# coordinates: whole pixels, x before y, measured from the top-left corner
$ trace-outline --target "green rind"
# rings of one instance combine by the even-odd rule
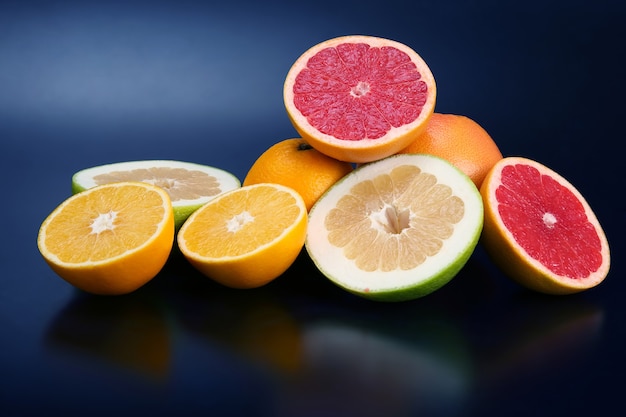
[[[195,211],[201,207],[205,204],[189,205],[187,206],[173,207],[174,211],[175,223],[175,230],[179,230],[180,228],[191,214]]]
[[[74,179],[74,175],[72,178],[71,190],[72,194],[76,194],[80,192],[84,191],[88,188],[83,187],[77,183]]]

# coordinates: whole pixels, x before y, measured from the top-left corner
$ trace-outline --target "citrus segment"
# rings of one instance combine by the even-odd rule
[[[243,182],[243,186],[261,183],[278,183],[294,189],[303,197],[308,210],[329,187],[353,169],[350,163],[337,160],[319,152],[313,148],[301,138],[293,138],[284,140],[273,145],[264,152],[254,163],[248,172]]]
[[[447,160],[470,177],[479,189],[486,174],[496,162],[502,159],[503,155],[494,141],[487,131],[475,121],[466,116],[451,114],[433,113],[424,132],[415,139],[410,145],[403,149],[399,153],[425,153],[435,155]]]
[[[217,195],[240,186],[240,181],[231,173],[214,167],[182,161],[162,160],[144,160],[142,161],[131,161],[109,164],[88,168],[75,173],[72,178],[72,192],[76,193],[95,186],[108,183],[126,181],[139,181],[159,186],[168,192],[174,209],[176,229],[178,229],[191,213]]]
[[[178,244],[181,251],[191,264],[208,277],[226,286],[236,288],[251,288],[265,285],[285,272],[301,252],[306,234],[307,212],[303,199],[294,189],[277,184],[266,183],[246,186],[224,193],[212,200],[192,214],[178,232]]]
[[[76,287],[95,294],[122,294],[134,291],[152,279],[164,266],[172,249],[174,236],[174,217],[169,195],[160,187],[138,182],[122,182],[95,187],[72,196],[59,205],[42,223],[38,236],[38,247],[45,260],[58,275]]]
[[[300,56],[291,67],[284,84],[284,100],[287,112],[295,128],[304,139],[319,151],[339,160],[361,163],[374,161],[396,153],[406,146],[421,133],[434,110],[436,95],[435,80],[427,64],[416,52],[406,45],[392,40],[369,36],[351,35],[331,39],[314,46]]]
[[[598,285],[608,274],[610,263],[609,246],[603,230],[590,206],[576,188],[556,172],[533,160],[517,157],[507,157],[497,163],[487,175],[481,188],[485,209],[484,245],[496,263],[513,279],[523,285],[536,291],[553,294],[568,294],[582,291]]]
[[[312,259],[324,275],[340,287],[362,297],[385,301],[398,301],[416,298],[429,294],[444,285],[454,277],[470,257],[479,239],[483,220],[482,200],[477,189],[467,176],[443,159],[429,155],[400,154],[359,167],[330,188],[311,209],[305,246]]]

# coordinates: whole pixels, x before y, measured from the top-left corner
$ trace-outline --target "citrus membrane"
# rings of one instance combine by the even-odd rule
[[[283,90],[284,101],[288,115],[296,130],[311,146],[336,159],[357,163],[370,162],[394,154],[410,144],[425,128],[427,122],[434,110],[436,97],[436,86],[434,78],[427,64],[413,49],[399,42],[371,36],[351,35],[327,40],[310,48],[295,61],[286,77]]]
[[[167,160],[140,160],[115,163],[97,166],[81,170],[72,176],[72,192],[77,193],[101,184],[124,181],[139,181],[156,185],[164,189],[169,193],[174,211],[176,229],[179,229],[182,224],[191,213],[216,196],[226,191],[240,187],[240,182],[238,178],[229,172],[210,166],[181,161]]]
[[[305,248],[320,271],[335,284],[352,293],[365,298],[384,301],[399,301],[417,298],[435,291],[451,280],[467,262],[479,239],[483,222],[483,208],[480,194],[470,178],[445,160],[427,154],[398,154],[360,167],[340,180],[321,197],[309,212],[309,224]]]
[[[481,187],[485,208],[484,245],[494,261],[507,275],[521,284],[536,291],[552,294],[568,294],[582,291],[598,285],[608,274],[610,263],[609,245],[602,227],[588,203],[577,189],[562,176],[540,163],[527,158],[507,157],[496,163],[487,175]]]

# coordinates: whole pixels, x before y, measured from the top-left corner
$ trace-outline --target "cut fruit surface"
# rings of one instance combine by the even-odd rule
[[[470,178],[446,161],[430,155],[416,154],[400,154],[361,166],[338,182],[321,197],[309,213],[309,224],[305,246],[312,259],[323,274],[337,285],[359,296],[381,301],[400,301],[421,297],[436,290],[451,280],[467,262],[479,239],[483,222],[483,210],[481,196]]]
[[[76,193],[103,184],[124,181],[139,181],[156,185],[166,190],[169,194],[174,208],[176,229],[179,229],[182,224],[191,213],[211,199],[223,192],[240,187],[240,181],[232,174],[224,170],[209,166],[187,162],[168,160],[144,160],[140,161],[131,161],[109,164],[88,168],[75,173],[72,178],[72,192]]]
[[[369,162],[394,154],[410,144],[424,129],[435,107],[436,87],[434,78],[427,64],[416,52],[406,45],[392,40],[369,36],[352,35],[331,39],[314,46],[300,56],[292,66],[286,77],[283,96],[287,112],[295,128],[306,141],[321,152],[340,160],[358,163]]]
[[[610,253],[607,239],[602,228],[590,206],[577,189],[560,175],[542,164],[526,158],[506,157],[496,164],[486,176],[481,189],[485,207],[484,245],[496,264],[510,277],[525,286],[537,291],[552,294],[566,294],[578,292],[594,287],[604,280],[610,268]]]
[[[138,182],[122,182],[98,186],[72,196],[59,205],[42,223],[38,236],[38,247],[45,260],[58,275],[76,287],[91,293],[105,295],[124,294],[134,291],[152,279],[165,265],[173,245],[174,237],[174,217],[170,199],[166,191],[154,185]]]
[[[306,234],[307,220],[307,210],[303,199],[294,189],[277,184],[266,183],[246,186],[221,194],[193,213],[183,225],[178,233],[178,245],[182,253],[194,267],[210,278],[226,286],[234,288],[252,288],[265,285],[285,272],[301,252]]]

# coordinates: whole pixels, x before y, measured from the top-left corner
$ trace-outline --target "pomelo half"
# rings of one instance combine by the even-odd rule
[[[424,296],[438,289],[451,280],[466,263],[478,242],[483,223],[483,207],[479,191],[469,177],[443,159],[425,154],[398,154],[357,168],[335,184],[318,200],[309,213],[309,223],[305,247],[311,258],[322,273],[339,287],[364,298],[383,301],[404,301]]]
[[[522,285],[536,291],[551,294],[567,294],[579,292],[594,287],[604,280],[610,268],[610,254],[608,242],[601,225],[587,202],[578,190],[562,176],[538,162],[522,157],[506,157],[494,165],[485,178],[481,187],[485,210],[485,221],[482,242],[493,260],[508,276]]]
[[[410,144],[425,128],[427,122],[434,110],[436,98],[436,86],[434,77],[425,61],[411,47],[396,41],[372,36],[350,35],[327,40],[314,46],[302,54],[291,67],[286,77],[283,94],[287,112],[296,130],[312,146],[321,152],[339,160],[358,163],[374,161],[396,153]]]
[[[238,188],[242,185],[238,178],[229,172],[210,166],[182,161],[168,160],[141,160],[115,163],[86,168],[74,174],[72,178],[72,193],[77,193],[101,184],[125,181],[138,181],[156,185],[166,190],[170,196],[174,212],[176,229],[180,228],[189,215],[204,204],[223,192]]]

